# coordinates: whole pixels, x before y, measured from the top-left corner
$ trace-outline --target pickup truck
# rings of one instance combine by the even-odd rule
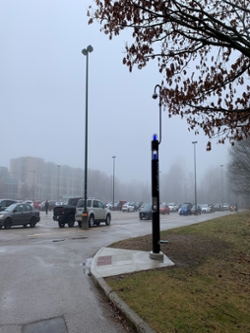
[[[53,220],[58,222],[58,226],[61,228],[63,228],[67,223],[70,228],[74,227],[75,222],[75,218],[76,208],[78,201],[83,197],[73,197],[75,198],[70,198],[67,205],[62,205],[54,206],[53,211]]]

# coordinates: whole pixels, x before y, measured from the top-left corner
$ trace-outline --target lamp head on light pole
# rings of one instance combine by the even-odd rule
[[[93,50],[93,48],[90,44],[87,48],[82,50],[82,54],[86,56],[87,54],[92,52]]]
[[[153,99],[157,99],[159,96],[159,145],[161,142],[161,135],[162,131],[161,118],[162,114],[161,110],[162,102],[162,89],[160,85],[158,83],[154,88],[154,92],[152,96]],[[159,94],[157,94],[156,89],[157,91],[157,87],[159,91]]]

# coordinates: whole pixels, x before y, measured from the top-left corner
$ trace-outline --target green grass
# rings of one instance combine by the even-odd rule
[[[178,261],[178,265],[161,269],[140,272],[105,279],[108,283],[125,302],[158,333],[206,333],[210,332],[223,333],[250,333],[250,220],[247,212],[243,212],[197,224],[161,232],[161,239],[169,239],[169,244],[160,248],[173,262]],[[147,250],[147,246],[151,247],[151,236],[145,236],[119,242],[112,245],[116,247]]]

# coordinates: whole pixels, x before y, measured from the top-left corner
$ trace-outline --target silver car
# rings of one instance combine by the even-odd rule
[[[28,224],[33,229],[40,220],[40,212],[30,205],[25,203],[14,203],[7,208],[3,211],[0,212],[0,230],[4,225],[5,229],[9,229],[13,226],[19,225],[23,225],[25,228]]]
[[[100,223],[103,222],[108,226],[110,225],[111,219],[111,213],[109,209],[105,207],[103,203],[99,200],[94,198],[90,198],[88,199],[87,200],[87,207],[88,215],[89,227],[93,227],[94,225],[99,226]],[[81,228],[82,220],[82,214],[84,211],[84,206],[85,200],[81,198],[78,202],[76,209],[75,219],[78,223]]]

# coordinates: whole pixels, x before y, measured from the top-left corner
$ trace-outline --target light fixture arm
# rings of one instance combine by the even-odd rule
[[[159,144],[161,143],[162,133],[162,87],[158,84],[157,84],[154,89],[154,94],[152,96],[153,99],[155,99],[159,97],[159,141],[158,145]],[[156,92],[157,87],[159,90],[159,96]]]

